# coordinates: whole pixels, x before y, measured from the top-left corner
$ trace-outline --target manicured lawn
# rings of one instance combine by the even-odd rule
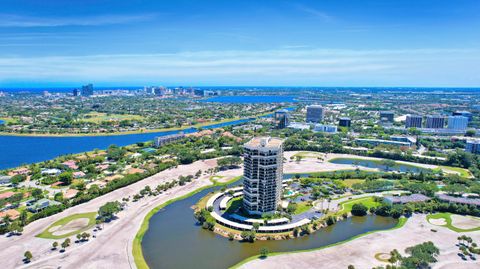
[[[351,188],[354,184],[358,183],[362,183],[366,180],[360,179],[346,179],[342,181],[345,185],[346,187]]]
[[[301,151],[303,152],[299,152],[294,155],[294,157],[299,156],[304,158],[308,157],[313,158],[321,157],[322,155],[320,153],[316,152]]]
[[[297,203],[297,207],[294,213],[295,215],[303,213],[307,211],[313,207],[306,202],[299,202],[301,203]]]
[[[41,233],[35,236],[37,237],[49,239],[60,239],[68,237],[87,230],[94,226],[96,222],[96,220],[97,212],[90,212],[86,213],[83,213],[71,215],[57,221],[52,224],[48,227]],[[61,226],[65,225],[71,221],[78,219],[82,219],[80,218],[88,218],[89,220],[88,224],[87,226],[75,231],[61,235],[53,235],[52,232],[49,232],[49,229],[56,226]]]
[[[461,177],[465,177],[469,178],[472,177],[472,176],[469,170],[467,169],[462,168],[458,167],[444,166],[438,166],[442,169],[447,169],[453,171],[458,172]]]
[[[480,231],[480,226],[475,228],[469,229],[464,229],[456,227],[452,224],[452,220],[451,218],[452,214],[450,213],[435,213],[437,214],[433,214],[427,215],[427,220],[430,222],[431,219],[444,219],[446,223],[445,225],[437,225],[440,226],[445,227],[453,231],[461,233],[462,232]]]
[[[337,212],[336,215],[342,215],[343,213],[347,213],[351,211],[354,204],[359,203],[363,204],[364,205],[368,208],[379,206],[380,204],[379,202],[375,202],[373,197],[366,197],[362,198],[354,199],[346,201],[340,203],[342,209]]]
[[[227,204],[227,208],[226,212],[231,214],[235,212],[238,208],[242,207],[243,201],[243,197],[238,197],[230,200]]]

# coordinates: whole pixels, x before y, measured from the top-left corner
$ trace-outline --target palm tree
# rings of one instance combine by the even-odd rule
[[[55,250],[56,250],[58,246],[58,241],[57,243],[56,241],[52,243],[52,249]]]

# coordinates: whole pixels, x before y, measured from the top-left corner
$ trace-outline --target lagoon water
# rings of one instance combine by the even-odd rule
[[[191,208],[198,200],[209,192],[220,187],[213,187],[190,197],[167,206],[158,212],[150,219],[149,228],[145,234],[142,243],[142,250],[145,258],[150,268],[189,268],[204,269],[227,268],[251,256],[259,254],[261,248],[266,247],[272,252],[281,252],[317,248],[350,239],[355,236],[371,231],[388,229],[394,227],[397,223],[396,219],[377,216],[353,217],[320,230],[308,236],[282,241],[257,241],[253,243],[244,243],[236,241],[231,241],[212,232],[204,229],[197,225]]]
[[[67,137],[46,137],[12,136],[0,136],[0,169],[4,169],[18,166],[24,164],[43,161],[51,159],[61,155],[84,152],[96,149],[105,149],[110,145],[115,144],[121,146],[152,140],[155,136],[162,136],[181,132],[179,131],[162,132],[138,134],[99,136]],[[243,119],[234,121],[211,125],[203,127],[203,129],[216,128],[233,125],[241,124],[250,121],[250,119]],[[190,128],[182,131],[185,133],[190,133],[198,131],[194,128]]]
[[[337,164],[345,164],[356,165],[364,167],[372,168],[376,168],[382,171],[392,171],[403,172],[420,173],[421,171],[426,172],[430,170],[428,169],[416,166],[400,163],[397,162],[394,166],[388,168],[380,162],[371,160],[365,160],[353,158],[337,158],[329,161],[329,162]]]

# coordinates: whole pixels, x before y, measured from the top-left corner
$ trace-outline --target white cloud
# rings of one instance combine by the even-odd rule
[[[237,84],[250,85],[357,85],[378,85],[415,86],[430,85],[434,86],[463,85],[480,85],[480,77],[473,72],[480,59],[478,50],[450,49],[386,50],[296,49],[284,49],[282,50],[252,51],[211,51],[183,52],[167,54],[136,54],[40,57],[0,57],[0,84],[15,81],[70,82],[90,81],[95,83],[142,84],[156,83],[175,84],[204,84],[227,85]]]
[[[40,17],[26,16],[11,14],[0,14],[0,27],[48,27],[71,26],[93,26],[104,25],[121,24],[151,20],[157,16],[154,14],[140,14],[132,15],[112,14],[93,16],[71,17]]]

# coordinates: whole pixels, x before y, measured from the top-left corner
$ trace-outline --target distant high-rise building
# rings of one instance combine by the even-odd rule
[[[384,121],[393,122],[394,122],[394,112],[390,111],[380,111],[380,120]]]
[[[279,110],[274,113],[275,127],[278,129],[282,129],[287,127],[289,123],[289,113],[287,110],[283,109],[282,109],[280,110]]]
[[[341,117],[339,120],[339,126],[344,127],[350,127],[351,125],[351,119],[347,117]]]
[[[454,113],[453,111],[453,116],[462,116],[467,117],[469,122],[472,121],[473,118],[473,114],[471,112],[467,111],[455,111]]]
[[[318,105],[310,105],[312,106],[307,106],[306,121],[306,122],[310,122],[319,123],[323,121],[324,114],[324,110],[322,106]]]
[[[405,128],[422,128],[422,123],[423,117],[419,115],[407,115],[406,117]]]
[[[89,96],[93,95],[93,86],[92,84],[89,84],[82,86],[81,92],[81,96]]]
[[[426,119],[426,128],[437,129],[439,129],[444,128],[445,124],[445,119],[443,116],[439,115],[428,115]]]
[[[283,142],[280,138],[262,137],[255,137],[244,145],[244,165],[243,188],[244,195],[243,200],[243,207],[251,214],[255,214],[260,215],[266,213],[272,213],[276,211],[280,201],[282,191],[283,169]]]
[[[465,151],[468,152],[476,154],[480,153],[480,139],[473,139],[471,140],[467,140],[466,144]]]
[[[468,118],[463,116],[449,116],[448,119],[448,129],[459,130],[466,130],[468,125]]]
[[[80,96],[81,94],[80,90],[76,88],[73,90],[73,96]]]

